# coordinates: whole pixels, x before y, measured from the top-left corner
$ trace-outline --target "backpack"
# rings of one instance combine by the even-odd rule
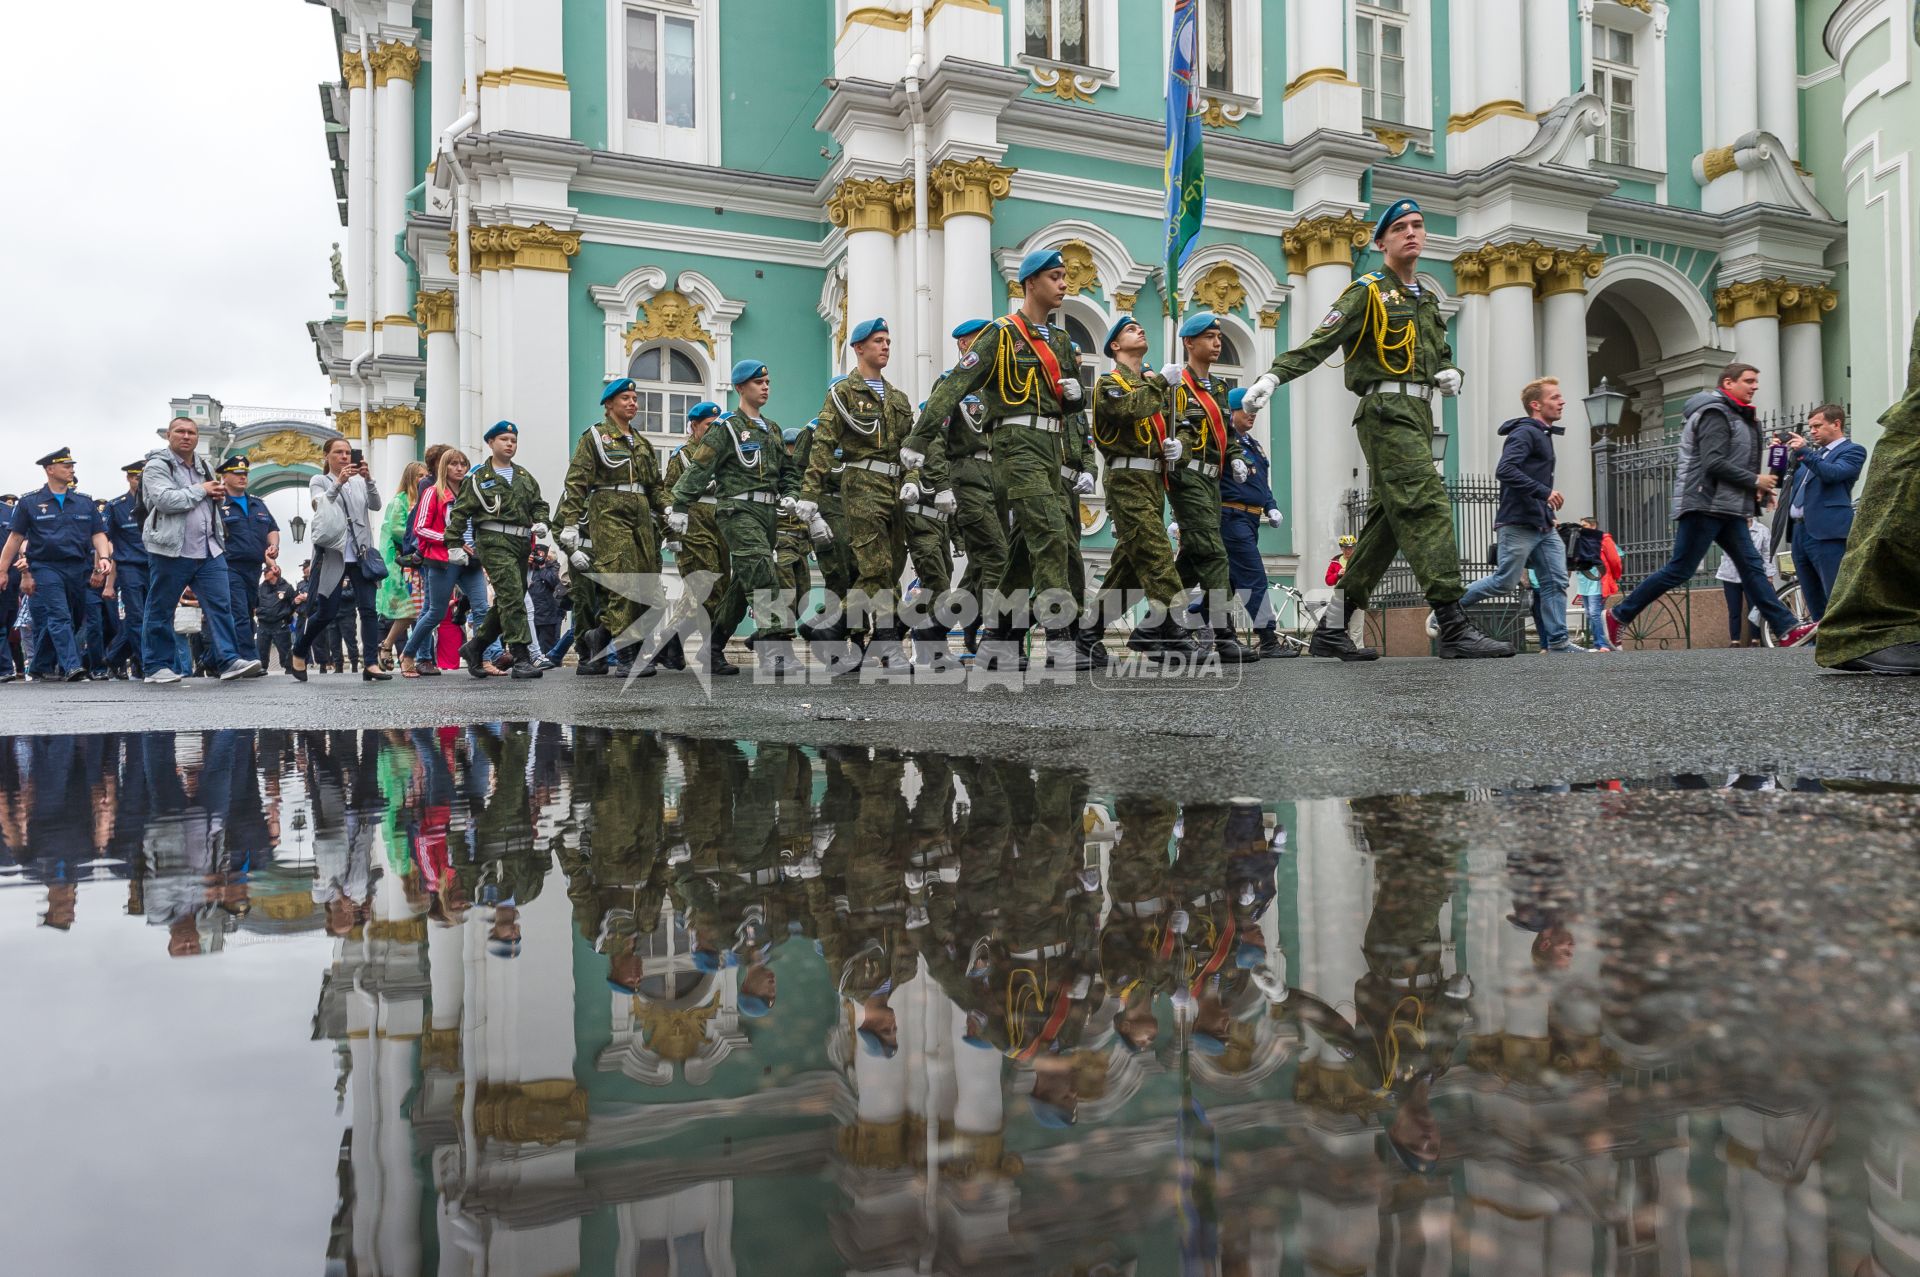
[[[1575,535],[1568,561],[1571,568],[1588,569],[1602,566],[1603,534],[1597,529],[1581,528]]]

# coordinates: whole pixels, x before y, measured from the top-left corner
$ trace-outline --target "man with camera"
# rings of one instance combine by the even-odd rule
[[[1778,521],[1775,548],[1781,531],[1790,542],[1794,566],[1812,621],[1821,622],[1836,580],[1854,519],[1852,488],[1866,465],[1867,450],[1846,438],[1844,409],[1836,404],[1823,404],[1808,417],[1807,428],[1811,441],[1797,433],[1783,439],[1791,458],[1783,504],[1789,517]]]

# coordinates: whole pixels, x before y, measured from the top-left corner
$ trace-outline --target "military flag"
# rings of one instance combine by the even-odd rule
[[[1171,46],[1166,104],[1166,204],[1164,257],[1167,267],[1167,293],[1172,315],[1179,318],[1178,271],[1191,252],[1204,221],[1205,195],[1202,121],[1194,92],[1197,45],[1197,0],[1175,0],[1171,28]]]

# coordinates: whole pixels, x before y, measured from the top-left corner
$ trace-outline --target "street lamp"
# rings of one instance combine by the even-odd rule
[[[1450,442],[1450,438],[1436,415],[1430,439],[1430,452],[1437,470],[1443,470],[1446,457]]]
[[[1593,438],[1592,447],[1596,480],[1596,515],[1601,519],[1603,528],[1612,523],[1614,516],[1612,497],[1612,454],[1616,447],[1611,434],[1621,423],[1628,396],[1610,385],[1604,375],[1599,386],[1583,400]]]
[[[290,521],[290,528],[294,542],[297,544],[303,541],[304,535],[307,528],[307,521],[301,516],[296,514]]]

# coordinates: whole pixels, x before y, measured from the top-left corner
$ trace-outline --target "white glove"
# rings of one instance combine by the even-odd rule
[[[1459,393],[1463,380],[1463,374],[1458,369],[1448,368],[1435,373],[1434,384],[1444,397],[1454,397]]]
[[[1169,930],[1176,935],[1184,935],[1189,928],[1190,918],[1184,910],[1176,909],[1171,912],[1168,921]]]
[[[790,496],[783,496],[778,499],[777,507],[782,514],[792,514],[797,503],[797,499]]]
[[[456,566],[465,566],[469,561],[468,553],[464,548],[456,547],[447,551],[447,561]]]
[[[1062,377],[1060,385],[1062,403],[1079,401],[1082,397],[1083,393],[1081,385],[1077,379],[1072,377]]]
[[[1167,530],[1171,538],[1178,538],[1180,534],[1180,527],[1177,521],[1168,523]]]
[[[817,545],[825,546],[832,543],[834,538],[831,528],[825,520],[816,513],[811,518],[808,529],[811,540]]]
[[[534,523],[531,528],[532,536],[536,539],[544,539],[548,538],[550,530],[547,524],[543,523]]]
[[[569,557],[569,562],[572,568],[577,571],[587,571],[591,565],[591,556],[583,550],[574,550]]]
[[[668,551],[676,555],[681,554],[683,547],[682,542],[677,539],[663,542],[663,548]]]
[[[1247,388],[1242,405],[1246,411],[1257,413],[1265,409],[1279,385],[1277,378],[1271,373],[1264,373]]]
[[[937,492],[933,499],[934,508],[942,512],[950,514],[957,511],[957,500],[952,490],[948,489]]]
[[[1230,472],[1235,482],[1240,483],[1245,483],[1250,475],[1250,468],[1244,460],[1235,459],[1230,462]]]
[[[1281,526],[1283,519],[1281,511],[1276,508],[1268,508],[1264,514],[1264,521],[1271,527],[1276,529]]]
[[[901,463],[905,469],[910,470],[918,469],[924,465],[926,459],[925,454],[903,446],[898,453]]]
[[[921,488],[917,483],[907,482],[902,485],[898,492],[899,499],[905,504],[918,504],[921,496]]]
[[[802,499],[794,500],[790,512],[800,519],[810,521],[814,519],[818,512],[818,503]]]
[[[580,538],[577,526],[570,525],[562,528],[558,536],[558,543],[564,549],[570,551],[577,549]]]
[[[1171,384],[1180,380],[1183,369],[1183,364],[1169,362],[1159,370],[1162,378]]]
[[[684,534],[688,526],[688,517],[685,512],[669,509],[666,515],[666,524],[670,531],[677,534]]]
[[[1161,444],[1162,455],[1165,462],[1170,465],[1179,463],[1184,454],[1184,443],[1177,438],[1169,436]]]
[[[1075,492],[1079,495],[1084,496],[1091,495],[1095,490],[1096,484],[1093,474],[1084,471],[1077,474],[1073,484]]]

